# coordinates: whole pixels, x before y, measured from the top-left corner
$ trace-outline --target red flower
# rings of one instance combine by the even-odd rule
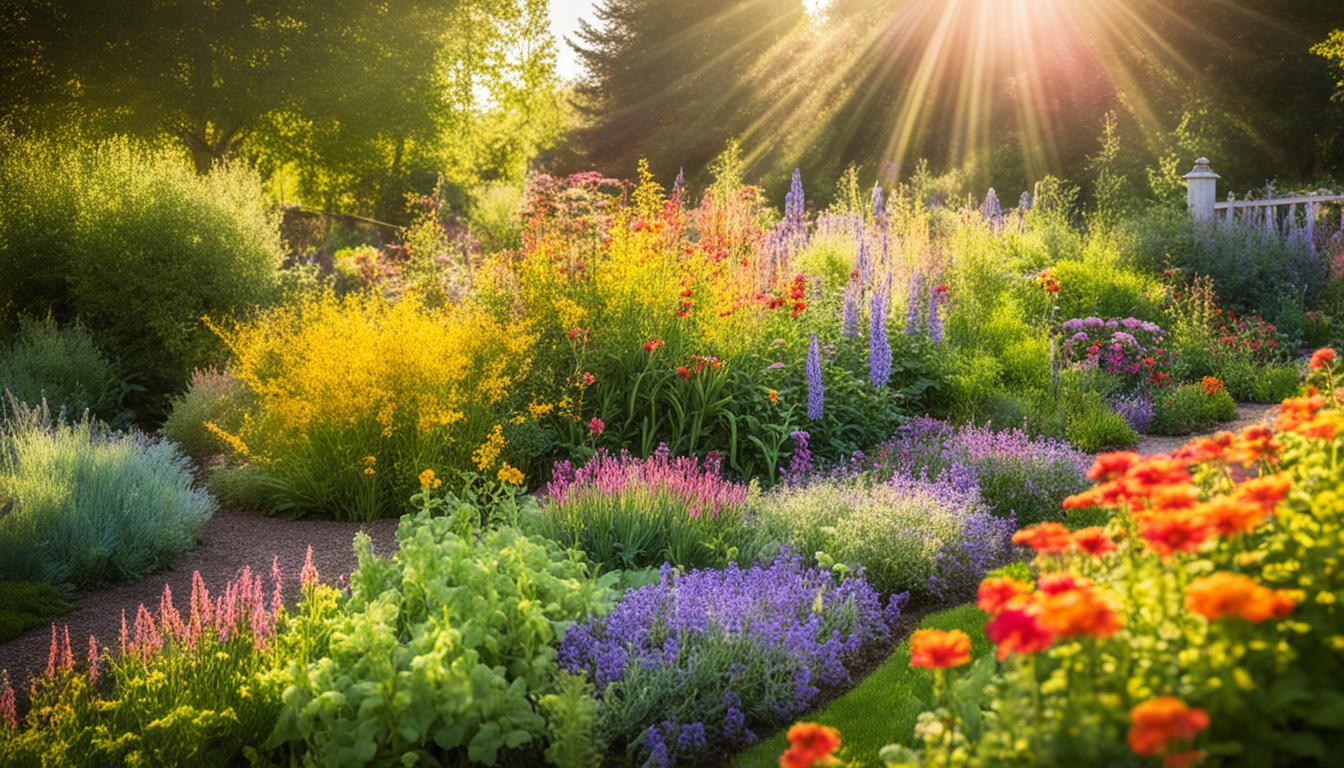
[[[1190,742],[1210,724],[1208,714],[1202,709],[1189,707],[1179,699],[1170,695],[1147,700],[1130,710],[1131,727],[1128,734],[1128,742],[1132,750],[1140,756],[1154,756],[1168,750],[1175,742]]]
[[[1120,478],[1132,467],[1137,463],[1140,457],[1137,452],[1111,452],[1099,454],[1087,474],[1087,477],[1096,482],[1106,482]]]
[[[787,734],[790,746],[779,758],[780,768],[812,768],[829,763],[835,750],[840,747],[840,736],[837,730],[815,723],[797,723],[790,728]]]
[[[1044,522],[1019,530],[1012,538],[1013,544],[1024,544],[1040,554],[1061,554],[1067,551],[1071,543],[1070,534],[1066,526],[1056,522]]]
[[[644,344],[644,350],[647,352],[652,352],[664,346],[665,342],[660,339],[655,339],[649,341]]]
[[[991,577],[983,580],[979,586],[978,593],[977,607],[982,611],[992,616],[997,615],[1010,606],[1023,604],[1022,598],[1030,593],[1032,587],[1028,584],[1008,577]]]
[[[1331,348],[1320,348],[1311,356],[1309,365],[1312,370],[1319,370],[1320,368],[1333,365],[1336,359],[1336,352]]]
[[[588,428],[591,435],[597,436],[603,434],[605,427],[604,421],[595,415],[588,424]]]
[[[691,375],[689,370],[685,366],[681,366],[677,368],[677,374],[681,376],[684,379],[689,380]]]
[[[987,623],[985,629],[987,636],[996,646],[996,656],[1001,661],[1016,653],[1024,654],[1037,652],[1048,649],[1055,637],[1039,620],[1039,611],[1033,605],[1021,608],[1010,608],[1001,612]]]
[[[585,386],[590,386],[594,384],[596,380],[595,376],[591,372],[585,371],[582,375],[582,381]]]
[[[1093,526],[1080,529],[1073,533],[1073,543],[1080,550],[1094,556],[1100,557],[1116,549],[1116,545],[1101,527]]]

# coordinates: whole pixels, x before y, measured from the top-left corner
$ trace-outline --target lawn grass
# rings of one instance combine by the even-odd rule
[[[825,705],[821,710],[801,716],[800,720],[819,722],[840,730],[845,757],[856,766],[880,766],[878,752],[885,744],[910,741],[917,715],[929,708],[933,676],[931,671],[909,667],[910,649],[908,639],[901,643],[888,659],[851,691]],[[972,656],[977,659],[991,649],[983,630],[985,617],[971,603],[929,615],[920,624],[920,628],[961,629],[972,637]],[[788,745],[784,729],[740,754],[732,762],[733,768],[777,768],[779,756]]]
[[[25,582],[0,581],[0,642],[11,640],[30,628],[45,624],[71,609],[70,604],[64,601],[57,590],[49,584]]]

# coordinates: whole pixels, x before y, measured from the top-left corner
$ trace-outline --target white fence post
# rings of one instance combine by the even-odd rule
[[[1216,196],[1217,180],[1221,177],[1209,168],[1209,159],[1202,157],[1196,160],[1193,170],[1183,176],[1187,186],[1187,202],[1189,210],[1196,220],[1208,220],[1213,218]]]

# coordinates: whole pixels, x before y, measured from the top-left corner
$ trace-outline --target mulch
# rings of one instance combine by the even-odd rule
[[[352,545],[355,534],[363,530],[371,536],[376,554],[389,555],[395,546],[396,518],[361,523],[310,519],[293,519],[221,509],[203,527],[201,545],[176,560],[171,566],[136,583],[107,586],[78,598],[72,611],[56,620],[58,628],[68,625],[73,646],[86,648],[88,635],[96,635],[100,644],[116,644],[120,631],[123,609],[130,622],[139,603],[156,610],[165,584],[171,588],[176,606],[182,607],[190,594],[193,573],[199,570],[210,590],[219,589],[245,565],[260,573],[268,591],[272,558],[278,556],[289,599],[297,593],[299,576],[309,544],[313,549],[313,560],[323,582],[333,582],[356,566]],[[28,677],[42,673],[47,663],[50,635],[49,625],[33,629],[0,646],[0,669],[7,670],[16,689],[25,690]]]

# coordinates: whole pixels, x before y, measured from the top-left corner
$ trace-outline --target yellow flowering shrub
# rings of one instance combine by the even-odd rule
[[[534,338],[522,325],[508,323],[470,303],[444,308],[427,308],[411,297],[394,303],[371,295],[339,298],[326,293],[266,313],[252,321],[228,327],[210,324],[232,352],[231,370],[255,397],[236,433],[208,425],[231,448],[235,466],[248,466],[264,483],[272,508],[362,519],[399,513],[399,503],[419,487],[419,475],[427,466],[443,471],[472,469],[493,475],[508,450],[502,425],[516,412],[526,413],[526,402],[515,394],[519,381],[528,374]]]

